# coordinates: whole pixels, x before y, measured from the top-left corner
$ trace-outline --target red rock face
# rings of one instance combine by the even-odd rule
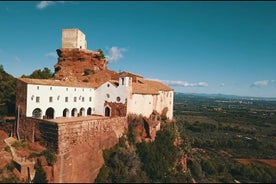
[[[55,68],[54,79],[65,80],[74,80],[81,81],[87,78],[88,75],[97,73],[101,71],[107,70],[107,61],[103,58],[100,56],[99,52],[92,51],[75,48],[73,49],[66,49],[62,48],[64,49],[57,49],[57,53],[59,57],[58,59],[58,63],[54,66]]]

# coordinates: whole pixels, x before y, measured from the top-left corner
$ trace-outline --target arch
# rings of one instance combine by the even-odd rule
[[[85,116],[85,108],[82,107],[80,110],[79,114],[81,115],[79,116]]]
[[[77,117],[77,109],[75,108],[73,108],[71,112],[71,117]]]
[[[110,107],[106,106],[105,109],[105,115],[106,117],[110,117],[111,115],[111,111]]]
[[[92,115],[92,108],[90,106],[87,110],[87,115]]]
[[[65,108],[63,111],[63,117],[69,117],[69,109]]]
[[[50,107],[46,110],[46,114],[45,114],[47,119],[54,119],[54,109],[51,107]]]
[[[42,116],[42,110],[39,108],[35,108],[37,109],[34,109],[32,113],[32,117],[37,118],[41,118]]]

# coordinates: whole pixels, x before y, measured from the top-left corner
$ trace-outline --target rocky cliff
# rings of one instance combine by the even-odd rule
[[[101,71],[107,70],[107,62],[104,57],[102,53],[95,51],[90,51],[88,50],[75,48],[71,49],[65,48],[67,49],[61,48],[56,50],[58,55],[58,63],[54,66],[55,68],[55,72],[54,77],[55,79],[64,80],[76,80],[81,81],[86,78],[84,77],[86,76],[97,73]]]

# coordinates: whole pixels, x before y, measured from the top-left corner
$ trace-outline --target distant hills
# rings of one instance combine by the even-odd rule
[[[240,100],[261,100],[272,101],[276,101],[276,98],[270,97],[260,97],[244,96],[233,95],[219,94],[213,94],[197,93],[188,93],[178,92],[174,92],[175,96],[181,96],[198,97],[203,97],[210,98],[223,99]]]

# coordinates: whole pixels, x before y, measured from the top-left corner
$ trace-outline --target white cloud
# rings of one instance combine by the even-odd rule
[[[127,51],[127,49],[125,48],[111,47],[109,50],[109,54],[105,57],[109,60],[108,61],[112,62],[116,62],[117,61],[123,57],[123,52]]]
[[[65,3],[65,1],[41,1],[37,4],[36,8],[39,9],[44,9],[48,7],[57,3]]]
[[[185,81],[179,81],[167,80],[151,79],[149,80],[154,80],[166,83],[168,85],[174,86],[189,87],[206,87],[209,85],[207,84],[209,83],[205,82],[192,83]]]
[[[53,1],[42,1],[38,3],[36,7],[38,8],[36,9],[43,9],[48,7],[56,3]]]
[[[57,54],[54,52],[49,52],[51,53],[47,53],[46,56],[52,58],[57,58]]]
[[[264,80],[260,81],[256,81],[250,86],[254,87],[258,87],[267,86],[269,84],[269,80]]]

